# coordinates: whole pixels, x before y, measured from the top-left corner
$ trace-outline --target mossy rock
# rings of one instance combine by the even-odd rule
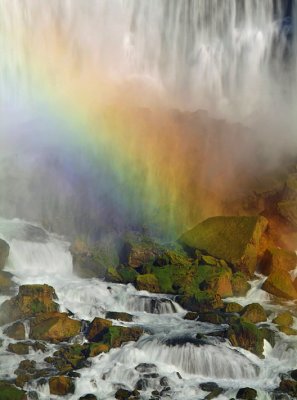
[[[25,338],[25,328],[23,323],[21,322],[16,322],[8,327],[4,330],[4,334],[13,339],[18,340],[24,340]]]
[[[18,388],[12,384],[7,382],[1,381],[0,382],[0,400],[27,400],[27,397],[26,392]]]
[[[200,313],[207,312],[211,312],[214,310],[219,310],[224,308],[224,303],[219,295],[211,295],[203,293],[201,296],[180,296],[175,299],[186,309],[193,312]]]
[[[38,316],[30,321],[30,330],[29,337],[36,340],[43,340],[55,343],[59,342],[66,341],[79,334],[81,329],[81,323],[80,321],[69,318],[67,314],[63,313],[54,312],[52,313],[48,313],[42,314]]]
[[[232,271],[227,267],[226,268],[220,267],[219,272],[220,273],[214,274],[210,274],[210,276],[200,283],[199,287],[200,289],[209,291],[216,294],[220,295],[221,298],[232,297],[233,293],[231,282]]]
[[[231,278],[231,284],[234,297],[235,296],[240,297],[245,296],[250,289],[251,287],[250,283],[248,281],[248,276],[245,274],[241,272],[235,272]]]
[[[213,312],[208,312],[210,313],[200,313],[199,316],[199,322],[205,322],[215,324],[223,324],[225,321],[223,316],[217,313]]]
[[[97,318],[94,318],[89,327],[86,336],[89,342],[100,342],[103,337],[108,331],[108,329],[112,326],[112,322],[108,320],[101,318],[95,317]]]
[[[280,332],[281,332],[289,336],[293,336],[297,335],[297,330],[294,329],[290,327],[283,326],[279,326],[278,328]]]
[[[160,289],[159,285],[158,280],[153,274],[143,274],[145,275],[141,275],[137,276],[136,281],[136,288],[139,290],[144,290],[148,291],[152,293],[160,293]]]
[[[288,311],[278,314],[272,321],[272,322],[280,326],[287,327],[288,327],[292,326],[293,322],[293,315]]]
[[[34,316],[43,313],[58,311],[59,307],[58,304],[52,300],[57,298],[53,287],[46,285],[40,285],[37,284],[33,285],[26,285],[20,286],[17,296],[5,301],[0,308],[0,324],[2,325],[22,318]]]
[[[233,346],[240,347],[253,353],[260,357],[262,357],[263,352],[264,348],[264,337],[263,333],[257,326],[239,318],[236,322],[231,325],[227,332],[227,337]]]
[[[53,354],[54,357],[47,358],[46,361],[49,362],[59,370],[59,372],[63,373],[85,367],[86,365],[85,361],[89,353],[89,345],[87,344],[82,345],[78,344],[67,346],[63,346]]]
[[[124,343],[132,341],[136,341],[142,336],[143,332],[144,331],[140,328],[136,327],[131,327],[111,326],[105,334],[102,339],[102,343],[106,344],[112,348],[116,348],[121,346]]]
[[[273,295],[284,299],[293,300],[297,299],[297,291],[294,286],[291,277],[289,273],[283,270],[279,270],[279,271],[271,273],[262,285],[262,289],[269,293]]]
[[[120,312],[112,312],[110,311],[106,313],[106,318],[109,319],[118,320],[128,322],[132,322],[133,320],[133,315],[129,314],[130,313]]]
[[[229,302],[231,303],[226,303],[225,308],[224,306],[224,311],[227,313],[240,313],[244,307],[239,304],[235,302]]]
[[[6,263],[7,259],[9,255],[10,247],[8,243],[1,239],[0,240],[0,269],[3,269]]]
[[[259,264],[259,270],[262,274],[267,275],[271,274],[272,272],[276,272],[281,269],[287,271],[294,269],[297,265],[297,257],[296,252],[278,248],[268,248],[265,252]]]
[[[160,255],[155,258],[154,265],[159,266],[173,265],[184,266],[188,266],[192,264],[192,261],[186,253],[181,249],[177,250],[169,249],[164,249],[161,255]]]
[[[245,216],[224,217],[220,216],[207,219],[189,231],[182,235],[179,241],[186,248],[194,250],[198,249],[216,258],[225,260],[228,263],[232,264],[235,269],[245,272],[250,275],[254,273],[256,268],[259,249],[260,239],[267,227],[267,221],[264,217],[254,216]]]
[[[91,343],[90,347],[89,348],[89,357],[94,357],[100,354],[108,352],[110,349],[109,345],[101,343]]]
[[[127,266],[126,267],[121,265],[117,270],[118,273],[121,279],[120,283],[122,283],[126,284],[130,283],[134,284],[138,275],[139,275],[137,271],[131,267]]]
[[[106,281],[116,283],[122,283],[122,279],[116,268],[112,267],[108,267],[105,276]]]
[[[199,314],[196,312],[187,312],[185,316],[183,318],[186,320],[196,320],[198,318]]]
[[[263,322],[267,321],[267,318],[266,313],[264,309],[260,304],[256,303],[252,303],[244,307],[240,313],[241,316],[245,321],[256,324],[256,323]]]
[[[73,381],[74,380],[69,377],[65,376],[54,376],[56,377],[51,377],[49,380],[49,384],[50,394],[55,395],[61,396],[65,396],[69,394],[73,394],[75,389],[75,386]]]

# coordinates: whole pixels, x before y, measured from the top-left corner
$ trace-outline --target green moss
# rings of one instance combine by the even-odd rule
[[[102,342],[103,343],[112,347],[116,341],[121,335],[121,327],[117,326],[111,326],[103,337]]]
[[[47,309],[44,303],[41,301],[37,299],[34,299],[30,304],[31,311],[35,314],[45,312],[47,311]]]
[[[27,399],[26,392],[22,390],[17,388],[13,385],[5,382],[0,382],[0,400],[23,400]]]
[[[121,278],[121,282],[126,284],[129,283],[134,283],[138,274],[136,270],[130,267],[120,267],[118,270],[118,274],[119,274]]]

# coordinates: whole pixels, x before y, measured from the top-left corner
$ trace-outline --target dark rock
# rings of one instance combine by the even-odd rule
[[[249,400],[253,400],[257,398],[257,391],[254,389],[250,388],[246,387],[248,388],[241,388],[237,393],[236,398],[238,399]]]
[[[115,394],[115,398],[121,400],[129,399],[130,396],[132,396],[133,392],[125,389],[118,389],[116,393]]]
[[[24,340],[25,338],[25,329],[24,324],[20,322],[16,322],[8,327],[3,331],[5,335],[16,340]]]
[[[97,400],[97,397],[95,395],[91,394],[87,394],[85,395],[80,397],[79,400]]]
[[[183,318],[186,320],[195,320],[197,319],[199,314],[194,312],[187,312],[187,313]]]
[[[135,386],[135,389],[138,390],[142,391],[147,389],[148,387],[148,381],[149,380],[142,378],[138,380]]]
[[[264,336],[261,330],[255,325],[242,320],[237,320],[237,322],[231,325],[227,332],[227,337],[233,346],[240,347],[252,352],[260,357],[262,357],[263,352],[264,348]]]
[[[202,313],[200,314],[199,315],[199,321],[201,322],[205,322],[215,324],[222,324],[224,323],[224,319],[223,316],[217,313]]]
[[[123,312],[107,312],[105,317],[108,319],[120,320],[123,321],[128,322],[132,322],[133,318],[134,317],[130,314]]]
[[[135,369],[136,370],[141,373],[152,373],[157,371],[157,368],[155,364],[147,363],[141,363],[136,366]]]
[[[205,396],[204,400],[211,400],[216,398],[225,391],[224,390],[224,389],[217,387],[219,388],[217,388],[212,391],[206,396]]]
[[[24,343],[10,343],[8,346],[7,350],[10,352],[20,355],[24,355],[29,354],[29,345]]]
[[[91,323],[88,329],[86,337],[91,342],[99,342],[108,331],[108,330],[112,325],[111,321],[102,318],[98,318],[96,317]]]
[[[160,384],[161,386],[165,386],[165,387],[169,385],[169,382],[167,377],[162,377],[160,380]]]
[[[286,379],[281,381],[279,387],[281,391],[288,394],[294,398],[296,398],[297,396],[297,382],[292,380],[291,380]]]
[[[199,386],[202,390],[207,392],[211,392],[217,389],[219,385],[214,382],[207,382],[205,383],[201,383]]]
[[[291,372],[290,374],[292,378],[293,379],[296,381],[297,381],[297,369],[296,369],[292,371]]]

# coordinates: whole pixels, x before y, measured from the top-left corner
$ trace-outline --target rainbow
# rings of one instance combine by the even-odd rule
[[[104,171],[113,190],[115,205],[139,214],[141,222],[155,227],[164,232],[178,234],[207,216],[217,214],[221,208],[222,201],[229,193],[233,183],[234,173],[234,160],[230,154],[229,143],[221,136],[226,124],[212,120],[202,113],[187,114],[174,111],[162,106],[146,108],[137,105],[137,101],[143,97],[141,92],[136,96],[129,96],[129,86],[124,86],[110,78],[107,72],[91,60],[83,62],[89,66],[86,71],[75,64],[69,47],[71,43],[65,34],[50,27],[42,35],[28,36],[22,32],[22,39],[26,46],[26,56],[22,60],[19,84],[25,93],[28,85],[30,96],[34,104],[41,105],[42,112],[59,127],[57,134],[45,138],[49,143],[53,143],[65,151],[70,152],[72,157],[85,157],[90,160],[94,169],[100,169]],[[233,133],[228,133],[230,142],[237,138],[238,133],[235,129]],[[101,190],[99,183],[96,191]]]

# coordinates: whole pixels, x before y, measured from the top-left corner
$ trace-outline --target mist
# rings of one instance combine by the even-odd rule
[[[176,235],[208,216],[232,213],[231,204],[262,183],[273,173],[281,174],[283,168],[295,163],[297,102],[296,97],[296,42],[294,32],[297,19],[295,1],[249,0],[144,1],[132,0],[69,1],[55,0],[45,3],[41,0],[3,0],[0,4],[0,45],[1,51],[0,74],[0,181],[1,187],[0,216],[7,218],[21,218],[42,224],[48,229],[71,236],[82,234],[95,238],[108,230],[143,229],[165,236]]]

